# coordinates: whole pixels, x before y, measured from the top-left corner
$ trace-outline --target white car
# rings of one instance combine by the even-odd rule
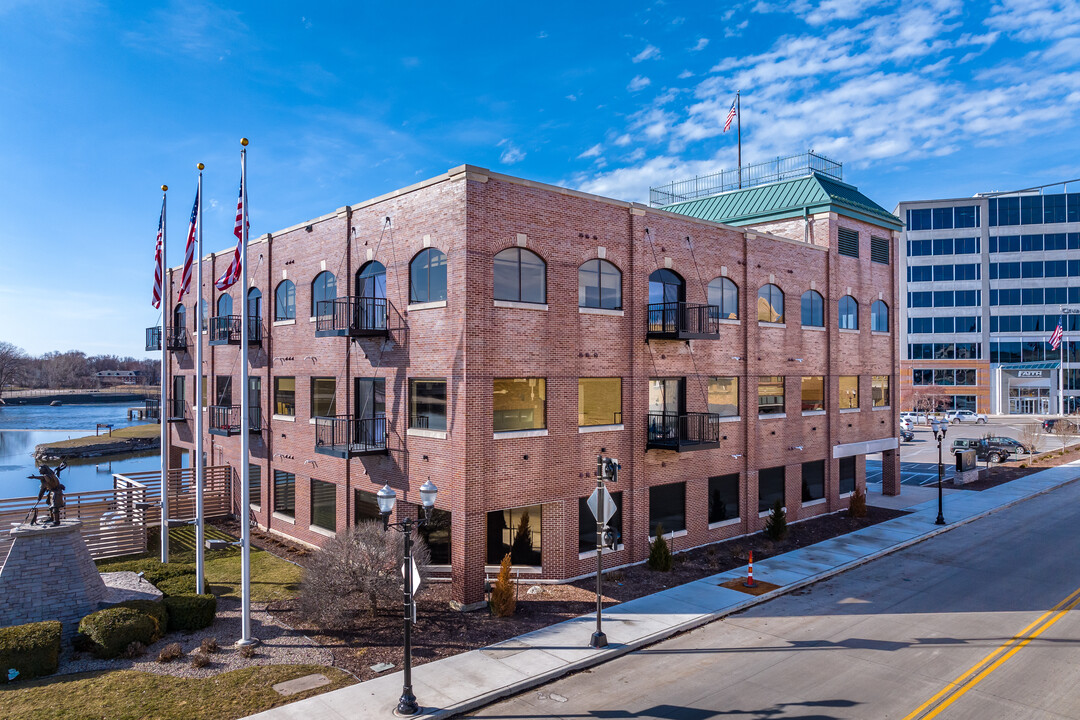
[[[956,410],[954,411],[949,411],[946,416],[947,421],[951,423],[955,423],[972,422],[982,424],[986,424],[988,421],[986,414],[979,414],[969,410]]]
[[[908,417],[901,416],[900,421],[900,426],[902,430],[909,431],[913,431],[914,424],[912,419]]]

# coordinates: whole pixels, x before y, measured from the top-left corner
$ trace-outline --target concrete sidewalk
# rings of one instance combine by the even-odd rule
[[[956,492],[944,497],[945,526],[936,526],[937,495],[909,508],[911,514],[755,563],[754,578],[782,586],[758,598],[718,585],[746,574],[745,566],[604,609],[603,624],[610,646],[598,651],[587,646],[595,624],[595,614],[578,617],[491,646],[415,667],[413,671],[414,692],[423,710],[417,717],[443,718],[462,713],[546,682],[570,672],[590,667],[862,564],[1073,481],[1080,479],[1080,461],[1048,469],[981,492]],[[355,720],[390,717],[403,687],[401,671],[251,716],[252,720]]]

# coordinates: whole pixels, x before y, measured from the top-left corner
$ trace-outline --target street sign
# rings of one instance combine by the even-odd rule
[[[606,488],[596,488],[587,500],[587,506],[597,520],[602,523],[606,524],[614,515],[618,509],[611,495]]]
[[[414,559],[411,564],[412,584],[412,594],[415,595],[419,587],[421,580],[419,572]],[[401,570],[404,580],[405,576],[405,564],[403,563]]]

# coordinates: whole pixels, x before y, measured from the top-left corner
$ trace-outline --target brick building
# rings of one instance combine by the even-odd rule
[[[619,458],[623,468],[616,486],[618,548],[604,556],[609,567],[642,561],[658,524],[679,550],[758,531],[775,499],[782,500],[790,522],[845,509],[852,489],[865,483],[865,455],[882,451],[886,492],[898,494],[897,413],[891,403],[898,362],[896,243],[899,221],[850,186],[817,174],[659,210],[462,166],[429,180],[253,240],[249,246],[250,388],[239,391],[239,285],[219,294],[212,281],[230,261],[231,249],[203,258],[205,337],[206,463],[238,465],[239,402],[245,393],[251,404],[252,508],[262,527],[314,545],[376,512],[373,494],[385,483],[398,492],[397,513],[416,513],[419,485],[429,478],[439,486],[437,521],[428,538],[435,564],[452,567],[453,597],[464,605],[482,601],[484,575],[509,551],[524,576],[544,580],[584,576],[595,569],[595,531],[583,501],[594,490],[597,453]],[[170,352],[170,462],[175,466],[193,449],[195,302],[175,306],[179,272],[169,271],[165,341]],[[722,201],[756,206],[726,225]]]

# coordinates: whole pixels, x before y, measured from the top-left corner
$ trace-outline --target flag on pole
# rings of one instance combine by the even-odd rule
[[[185,250],[185,258],[182,273],[181,286],[178,295],[178,302],[182,301],[184,294],[189,288],[191,281],[192,271],[195,259],[196,241],[196,229],[199,219],[199,197],[202,185],[197,192],[191,215],[187,240]]]
[[[242,176],[240,187],[234,230],[237,239],[237,243],[231,263],[221,276],[216,281],[217,290],[226,290],[241,279],[241,262],[245,220],[243,176]]]
[[[1063,328],[1062,317],[1059,315],[1059,321],[1049,340],[1050,345],[1052,350],[1057,350],[1062,340],[1063,334]]]
[[[725,124],[724,123],[723,133],[725,133],[729,130],[733,120],[737,117],[737,107],[738,93],[726,117]]]
[[[163,248],[162,249],[164,231],[165,215],[165,202],[163,197],[163,202],[156,239],[155,262],[155,272],[152,305],[155,308],[160,308],[161,303],[164,267]]]

